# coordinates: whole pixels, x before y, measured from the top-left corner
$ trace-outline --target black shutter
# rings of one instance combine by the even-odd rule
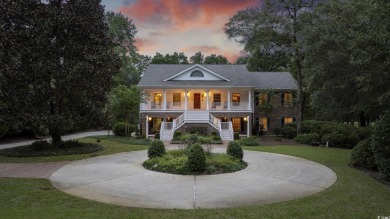
[[[296,122],[296,118],[294,116],[293,118],[293,122]]]
[[[281,118],[281,126],[284,126],[284,118]]]
[[[281,106],[284,106],[284,95],[286,94],[282,93],[281,94]]]

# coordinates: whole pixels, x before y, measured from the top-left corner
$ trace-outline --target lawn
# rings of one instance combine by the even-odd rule
[[[171,210],[148,209],[124,207],[100,203],[71,196],[54,189],[48,180],[38,179],[22,179],[0,178],[0,218],[376,218],[380,216],[390,216],[390,190],[367,175],[349,166],[350,150],[301,146],[274,146],[270,147],[245,147],[246,150],[252,150],[284,154],[305,158],[328,166],[336,172],[338,179],[333,186],[320,193],[307,197],[291,201],[265,205],[226,209]]]
[[[89,154],[72,155],[56,156],[29,157],[21,158],[16,157],[12,157],[0,156],[0,162],[26,163],[35,162],[49,162],[68,161],[84,159],[96,156],[111,154],[116,153],[132,151],[141,150],[145,150],[149,147],[141,144],[146,144],[145,140],[139,139],[127,139],[123,137],[112,137],[100,136],[98,137],[91,137],[79,139],[78,141],[86,143],[92,143],[97,144],[98,139],[100,140],[99,144],[103,146],[103,150],[95,153]],[[128,144],[131,143],[137,143],[141,145]]]

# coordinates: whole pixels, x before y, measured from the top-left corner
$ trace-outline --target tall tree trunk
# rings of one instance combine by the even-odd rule
[[[52,138],[52,143],[54,144],[58,144],[62,142],[61,132],[60,128],[56,127],[54,127],[50,129],[50,134]]]
[[[296,60],[297,68],[297,84],[298,88],[297,93],[297,115],[296,119],[297,125],[297,134],[301,134],[303,115],[303,100],[302,81],[302,69],[301,65],[300,60]]]

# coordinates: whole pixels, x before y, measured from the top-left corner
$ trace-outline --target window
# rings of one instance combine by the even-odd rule
[[[162,94],[160,93],[154,93],[154,100],[155,106],[161,107],[162,98]]]
[[[238,106],[240,102],[240,93],[234,93],[233,92],[232,97],[233,106]]]
[[[291,107],[293,104],[293,94],[289,92],[288,93],[284,93],[282,96],[283,104],[281,104],[285,107]]]
[[[269,130],[268,129],[268,118],[260,118],[259,122],[260,128],[260,130],[265,131]]]
[[[181,93],[173,93],[173,106],[181,106]]]
[[[190,77],[204,77],[204,75],[200,70],[197,70],[193,71],[190,75]]]
[[[216,106],[220,106],[221,104],[221,93],[214,93],[213,96],[214,105]]]
[[[283,120],[283,124],[288,124],[293,122],[293,118],[289,117],[285,117]]]
[[[259,105],[266,105],[268,101],[267,94],[259,94]]]

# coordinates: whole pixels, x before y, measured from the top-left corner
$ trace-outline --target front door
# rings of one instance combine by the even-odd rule
[[[201,109],[201,98],[200,93],[194,93],[194,109]]]

